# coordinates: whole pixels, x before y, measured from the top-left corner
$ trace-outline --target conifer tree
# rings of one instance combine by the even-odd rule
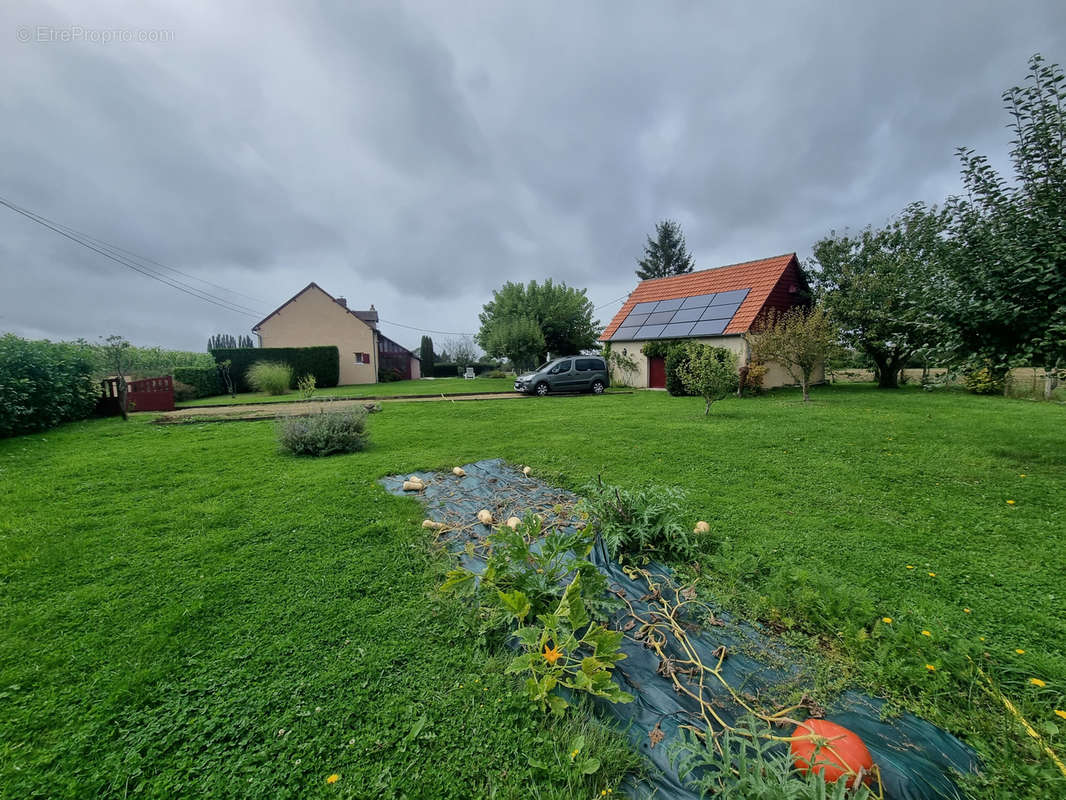
[[[678,222],[671,220],[665,220],[656,224],[656,239],[648,237],[643,258],[638,260],[639,268],[636,273],[641,280],[665,277],[693,272],[694,261],[687,250],[684,235]]]

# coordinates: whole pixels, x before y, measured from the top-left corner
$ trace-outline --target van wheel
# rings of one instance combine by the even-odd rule
[[[591,384],[591,390],[593,394],[599,395],[603,393],[605,389],[604,382],[597,380]]]
[[[542,382],[537,384],[535,388],[535,392],[538,396],[542,397],[546,396],[549,392],[549,387],[546,382]]]

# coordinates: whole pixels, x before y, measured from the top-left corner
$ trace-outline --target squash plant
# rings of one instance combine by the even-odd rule
[[[631,702],[633,697],[621,689],[612,679],[613,665],[627,656],[619,650],[624,634],[591,620],[582,597],[581,574],[576,574],[553,612],[539,616],[537,624],[521,627],[514,633],[524,652],[507,667],[507,673],[530,673],[525,685],[530,700],[557,714],[563,713],[570,703],[554,691],[561,686],[576,692],[584,692],[615,702]],[[520,591],[500,595],[507,611],[521,624],[531,611],[529,601]]]
[[[503,525],[487,538],[486,567],[480,575],[462,567],[449,572],[442,589],[478,598],[483,612],[485,630],[516,630],[511,634],[523,651],[508,668],[509,673],[530,673],[525,686],[532,701],[559,714],[566,710],[568,702],[556,692],[558,686],[603,697],[617,703],[633,700],[610,679],[614,663],[625,657],[619,650],[623,633],[610,630],[603,624],[608,612],[620,604],[608,594],[606,577],[587,559],[596,537],[591,527],[569,532],[552,528],[545,536],[541,517],[530,515],[515,530]]]

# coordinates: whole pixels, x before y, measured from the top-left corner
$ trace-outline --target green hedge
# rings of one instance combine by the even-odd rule
[[[486,372],[498,369],[497,365],[491,364],[482,364],[478,363],[467,365],[459,365],[453,362],[433,363],[432,370],[432,377],[460,377],[464,374],[466,366],[472,366],[476,375],[480,375]]]
[[[218,395],[224,392],[217,366],[213,365],[209,367],[176,367],[172,370],[173,380],[182,382],[193,388],[196,397],[209,397]]]
[[[65,422],[87,418],[91,415],[101,395],[100,385],[93,379],[94,360],[91,348],[85,345],[26,340],[11,334],[0,336],[0,437],[7,437],[50,428]]]
[[[339,349],[335,346],[317,346],[298,348],[235,348],[213,349],[210,352],[217,362],[231,360],[230,372],[237,392],[251,392],[245,377],[250,366],[257,361],[281,362],[290,365],[293,370],[293,389],[296,381],[308,374],[314,375],[318,389],[338,386],[339,379]]]

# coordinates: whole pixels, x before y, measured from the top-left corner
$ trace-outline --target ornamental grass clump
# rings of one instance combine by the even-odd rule
[[[259,361],[253,364],[246,373],[246,381],[253,390],[271,395],[283,395],[289,392],[293,378],[293,372],[291,366],[278,362]]]
[[[363,450],[368,442],[368,434],[365,429],[368,411],[364,408],[355,407],[337,411],[323,410],[308,416],[300,417],[292,416],[279,419],[278,426],[279,443],[283,449],[296,455],[325,456],[337,453],[350,453]]]

